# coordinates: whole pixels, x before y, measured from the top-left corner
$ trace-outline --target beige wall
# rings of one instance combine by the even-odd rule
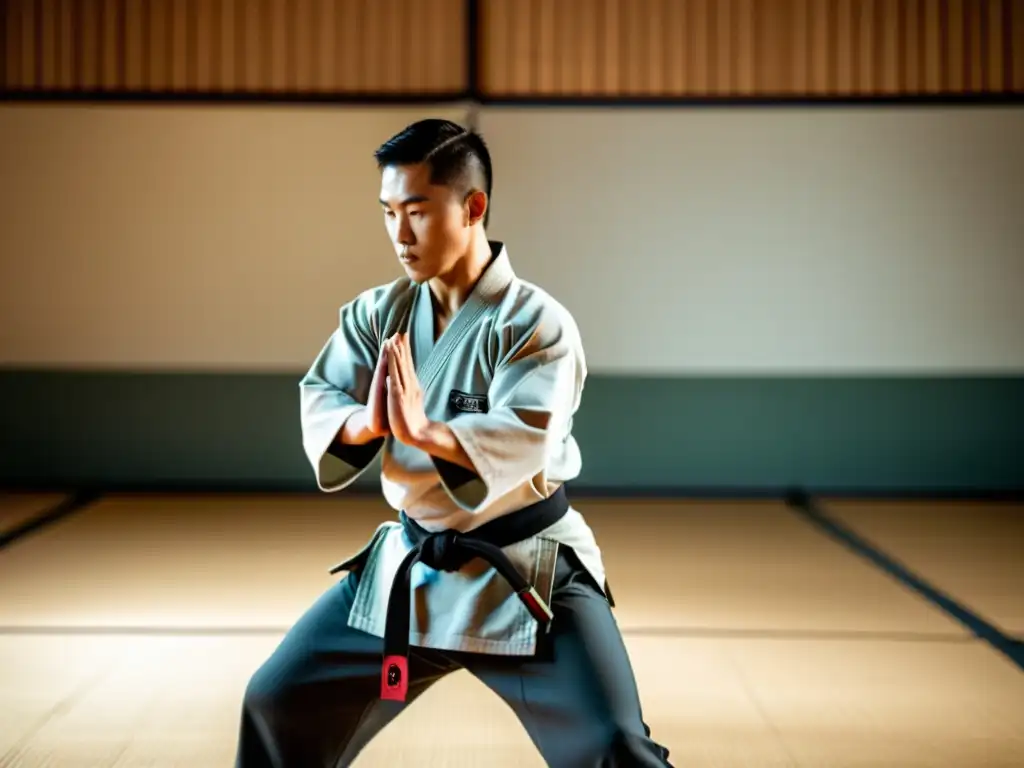
[[[136,367],[290,369],[309,361],[336,320],[338,304],[366,286],[399,276],[381,220],[373,149],[390,134],[425,113],[411,109],[349,110],[261,108],[89,108],[28,106],[0,109],[0,169],[0,250],[3,254],[0,300],[0,359],[14,364]],[[461,120],[463,113],[450,107],[430,112]]]
[[[480,119],[498,165],[491,234],[508,240],[518,271],[560,296],[580,321],[594,371],[648,372],[909,371],[1024,370],[1024,109],[742,109],[700,110],[486,110]],[[338,305],[365,287],[398,276],[378,211],[372,149],[395,129],[426,114],[464,118],[459,108],[21,106],[0,108],[0,362],[20,366],[276,370],[304,369],[333,326]]]

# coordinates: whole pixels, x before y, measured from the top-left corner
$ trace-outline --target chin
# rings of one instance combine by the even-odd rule
[[[407,275],[409,275],[409,279],[415,283],[426,283],[431,277],[430,273],[423,269],[418,269],[415,264],[401,264],[401,268],[405,270]]]
[[[431,272],[424,268],[424,265],[417,263],[407,264],[401,261],[400,264],[407,275],[413,282],[421,283],[429,280],[434,276]]]

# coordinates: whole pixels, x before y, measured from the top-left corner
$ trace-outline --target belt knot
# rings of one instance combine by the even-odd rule
[[[476,555],[473,552],[461,546],[460,534],[452,529],[429,534],[420,545],[420,561],[429,567],[436,570],[453,572],[458,570]]]

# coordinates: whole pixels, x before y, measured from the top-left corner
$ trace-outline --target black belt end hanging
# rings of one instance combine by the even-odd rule
[[[411,607],[410,580],[412,567],[420,557],[421,547],[415,546],[404,558],[398,569],[390,593],[385,628],[383,661],[381,669],[381,700],[403,702],[407,699],[409,679],[409,662],[408,658],[410,611]]]

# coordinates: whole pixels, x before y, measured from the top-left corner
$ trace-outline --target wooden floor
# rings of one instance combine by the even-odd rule
[[[648,721],[677,766],[933,767],[968,768],[1024,766],[1024,670],[916,591],[780,502],[577,501],[603,546],[618,605],[616,612],[635,666]],[[232,765],[241,693],[249,676],[306,606],[331,582],[325,569],[361,543],[387,511],[380,502],[336,496],[112,496],[0,549],[0,766],[155,766],[224,767]],[[965,503],[858,503],[823,500],[828,517],[1008,635],[1024,635],[1024,505]],[[358,766],[543,766],[511,711],[466,674],[456,674],[439,684],[380,735],[359,759]],[[0,495],[0,532],[13,529],[60,500],[54,496]]]

